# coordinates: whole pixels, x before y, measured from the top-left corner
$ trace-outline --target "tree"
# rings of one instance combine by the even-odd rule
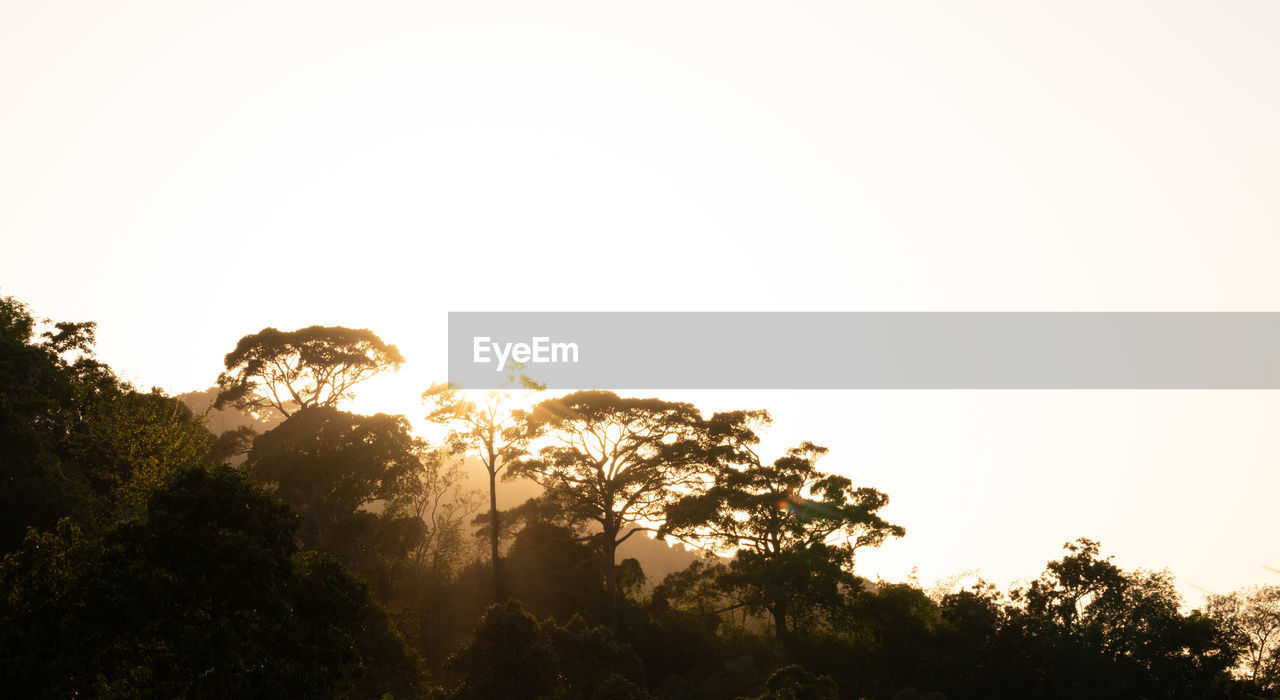
[[[213,437],[186,407],[156,390],[146,393],[137,391],[93,357],[94,324],[61,322],[37,336],[36,322],[24,305],[10,298],[0,296],[0,549],[6,552],[20,545],[28,525],[50,530],[60,518],[70,516],[83,528],[100,518],[142,508],[151,491],[162,486],[183,467],[205,462]]]
[[[799,665],[790,665],[776,670],[766,682],[766,691],[758,700],[839,700],[839,690],[834,680],[830,676],[812,674]]]
[[[257,439],[243,467],[247,475],[290,503],[303,518],[301,533],[303,542],[325,552],[340,555],[356,570],[370,578],[380,592],[390,585],[392,570],[405,562],[404,557],[425,533],[425,525],[409,512],[416,495],[420,495],[421,443],[412,434],[404,416],[381,414],[363,416],[328,407],[311,407],[294,413],[287,421]]]
[[[721,457],[720,451],[729,448],[730,439],[755,439],[746,426],[761,415],[744,412],[717,414],[707,421],[693,405],[650,398],[623,398],[609,391],[583,391],[541,402],[531,411],[518,413],[528,435],[546,434],[548,441],[533,455],[521,459],[516,468],[518,474],[531,478],[548,491],[546,495],[577,518],[595,523],[601,530],[595,536],[605,567],[610,626],[616,628],[617,588],[616,547],[641,531],[654,529],[678,493],[703,485],[713,461]]]
[[[1280,682],[1280,586],[1258,586],[1224,595],[1213,595],[1208,599],[1207,613],[1234,637],[1239,647],[1243,649],[1241,669],[1250,681],[1263,688],[1276,689]]]
[[[449,660],[448,667],[459,678],[455,698],[528,698],[553,697],[571,700],[597,698],[648,698],[643,689],[643,664],[632,648],[620,640],[608,628],[591,626],[576,614],[562,626],[550,619],[540,622],[519,603],[512,600],[490,606],[481,618],[467,644]]]
[[[842,590],[858,586],[851,573],[855,551],[862,546],[879,546],[888,536],[901,537],[905,530],[882,519],[877,512],[888,504],[888,496],[872,488],[855,488],[849,478],[819,471],[815,462],[828,450],[806,442],[770,464],[764,464],[750,448],[743,449],[746,461],[742,467],[722,460],[712,488],[685,496],[670,508],[663,533],[738,551],[723,582],[747,590],[752,605],[771,613],[778,638],[788,636],[788,617],[799,607],[828,607],[840,602]]]
[[[68,457],[65,437],[79,422],[82,406],[95,394],[100,383],[114,389],[116,382],[87,352],[74,362],[60,353],[64,338],[55,344],[51,335],[38,339],[35,320],[26,305],[13,298],[0,296],[0,551],[9,552],[21,544],[28,525],[50,530],[61,517],[73,515],[83,524],[91,508],[92,493],[79,469]],[[72,344],[86,347],[93,327],[83,329],[85,343]]]
[[[462,460],[452,450],[444,448],[430,449],[420,448],[418,466],[409,480],[408,493],[400,510],[422,522],[425,526],[424,535],[411,554],[414,566],[421,570],[428,566],[439,574],[445,574],[453,569],[454,564],[465,548],[463,528],[463,521],[475,511],[479,501],[479,491],[464,491],[466,483],[462,471]]]
[[[82,417],[67,437],[68,453],[80,466],[90,486],[98,493],[108,496],[117,509],[138,509],[144,506],[151,493],[164,485],[184,468],[206,463],[214,439],[200,419],[178,400],[164,395],[157,390],[145,394],[122,386],[119,390],[100,392],[86,404]]]
[[[1026,587],[1012,592],[1017,607],[1010,609],[1009,630],[1017,639],[1016,665],[1047,687],[1055,688],[1055,697],[1133,698],[1138,697],[1199,698],[1238,658],[1223,630],[1209,618],[1196,612],[1184,616],[1180,611],[1182,601],[1168,572],[1124,571],[1107,557],[1101,557],[1098,542],[1081,539],[1065,544],[1066,554],[1059,560],[1050,562],[1041,576]]]
[[[0,565],[0,658],[0,681],[8,693],[24,697],[379,697],[388,691],[405,698],[420,693],[424,679],[419,663],[365,587],[332,559],[298,551],[294,533],[298,521],[289,508],[251,485],[233,469],[188,468],[150,498],[146,518],[116,523],[99,538],[88,537],[64,519],[55,533],[30,533],[26,545]]]
[[[422,397],[428,408],[427,420],[451,428],[449,442],[456,452],[476,449],[488,475],[490,559],[492,570],[495,601],[501,601],[505,589],[500,564],[500,543],[501,523],[497,503],[497,478],[526,453],[529,434],[520,430],[516,420],[509,410],[511,393],[497,390],[486,392],[483,403],[479,404],[466,399],[455,385],[436,383],[427,389]],[[527,390],[538,390],[542,388],[521,375],[517,380]]]
[[[298,410],[313,407],[332,407],[351,397],[354,386],[387,368],[397,369],[405,362],[397,347],[384,342],[370,330],[331,326],[312,326],[287,333],[270,327],[242,338],[224,360],[226,370],[218,378],[219,394],[214,404],[217,410],[229,405],[238,409],[260,413],[273,409],[286,417]]]
[[[557,676],[554,650],[543,634],[539,622],[516,601],[492,605],[480,619],[469,642],[448,660],[448,667],[460,680],[454,696],[461,700],[494,698],[531,699],[550,695],[557,685]]]

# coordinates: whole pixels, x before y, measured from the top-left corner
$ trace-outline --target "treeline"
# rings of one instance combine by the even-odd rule
[[[175,398],[130,387],[94,357],[92,323],[39,324],[19,301],[0,297],[0,543],[6,554],[0,570],[0,686],[13,697],[696,698],[1274,698],[1280,689],[1280,589],[1265,586],[1211,599],[1204,609],[1186,612],[1168,573],[1122,570],[1087,539],[1074,542],[1031,583],[1004,592],[982,582],[966,590],[927,592],[913,584],[866,581],[854,573],[856,553],[907,533],[881,515],[887,495],[819,467],[826,450],[808,442],[771,457],[757,452],[769,415],[757,409],[705,415],[691,404],[589,391],[534,401],[541,387],[516,375],[511,390],[474,397],[443,384],[424,391],[424,415],[447,437],[427,443],[402,416],[353,414],[338,408],[363,380],[404,363],[399,351],[367,330],[321,327],[246,335],[228,355],[209,411],[193,412]],[[660,581],[648,581],[638,560],[619,557],[619,547],[635,537],[660,537],[717,552]],[[534,480],[542,495],[500,512],[496,495],[510,479]],[[242,411],[247,419],[215,435],[208,429],[210,410]],[[470,492],[465,469],[483,470],[488,492]]]

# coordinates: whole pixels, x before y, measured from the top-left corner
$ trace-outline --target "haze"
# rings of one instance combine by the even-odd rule
[[[447,310],[1278,310],[1280,123],[1280,4],[1260,2],[1208,3],[831,3],[539,3],[219,4],[10,2],[0,7],[0,283],[44,317],[99,321],[99,355],[133,382],[177,393],[209,387],[237,338],[265,327],[292,328],[319,323],[371,328],[406,352],[406,369],[363,386],[355,408],[422,415],[417,396],[443,376]],[[706,408],[768,408],[777,420],[766,447],[776,452],[805,438],[833,449],[822,465],[891,494],[885,515],[909,534],[859,558],[859,574],[930,581],[979,565],[996,582],[1034,576],[1069,538],[1094,537],[1124,566],[1170,567],[1188,598],[1277,579],[1279,536],[1274,525],[1280,395],[1267,392],[668,392]]]

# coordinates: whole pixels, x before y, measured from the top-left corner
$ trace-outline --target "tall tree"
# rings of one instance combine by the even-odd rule
[[[604,563],[610,624],[616,627],[617,585],[616,548],[638,532],[655,529],[663,518],[667,508],[679,493],[705,485],[712,464],[734,440],[754,440],[748,425],[763,414],[744,412],[718,414],[706,421],[694,405],[651,398],[624,398],[607,391],[581,391],[541,402],[532,411],[519,414],[529,434],[545,434],[546,440],[536,454],[520,460],[516,470],[543,486],[549,498],[557,502],[577,518],[595,523],[601,530],[595,536]]]
[[[743,466],[721,462],[714,486],[702,492],[687,495],[671,507],[663,533],[737,552],[724,581],[746,590],[751,605],[771,613],[779,639],[788,636],[788,618],[798,606],[810,607],[836,604],[843,590],[856,584],[851,572],[855,552],[859,547],[880,545],[887,537],[905,535],[903,527],[886,522],[877,512],[888,503],[888,496],[872,488],[855,488],[849,478],[819,471],[815,461],[828,451],[811,443],[803,443],[769,465],[748,449]]]
[[[405,360],[395,346],[386,343],[370,330],[318,325],[287,332],[269,327],[241,339],[234,350],[224,358],[225,370],[218,378],[219,394],[215,403],[217,409],[228,406],[259,413],[274,410],[287,417],[297,410],[312,407],[332,407],[351,397],[354,386],[385,369],[398,369]]]
[[[428,408],[427,420],[451,429],[448,442],[456,452],[475,450],[488,475],[490,557],[493,580],[495,602],[500,602],[505,592],[500,556],[500,516],[497,504],[497,480],[517,460],[526,455],[530,433],[521,429],[512,412],[513,397],[510,392],[497,390],[487,391],[480,403],[468,400],[456,386],[438,382],[427,389],[422,397]],[[523,376],[513,377],[526,390],[541,390],[540,386]]]

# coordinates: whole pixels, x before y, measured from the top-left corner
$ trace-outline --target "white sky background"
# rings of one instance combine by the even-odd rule
[[[99,321],[100,355],[136,383],[179,392],[209,386],[238,337],[268,325],[340,324],[372,328],[406,352],[408,367],[371,385],[355,408],[417,413],[417,394],[443,376],[447,310],[1280,310],[1280,134],[1280,3],[1266,2],[503,3],[73,3],[0,1],[0,288],[54,319]],[[1194,602],[1198,586],[1217,591],[1280,578],[1262,565],[1280,566],[1275,500],[1280,490],[1280,393],[1256,392],[744,392],[689,396],[708,408],[769,407],[776,419],[772,448],[808,438],[833,449],[825,464],[891,494],[890,518],[908,527],[908,536],[860,559],[861,573],[900,579],[916,564],[923,582],[976,567],[998,582],[1035,575],[1068,538],[1094,536],[1125,566],[1170,567]]]

